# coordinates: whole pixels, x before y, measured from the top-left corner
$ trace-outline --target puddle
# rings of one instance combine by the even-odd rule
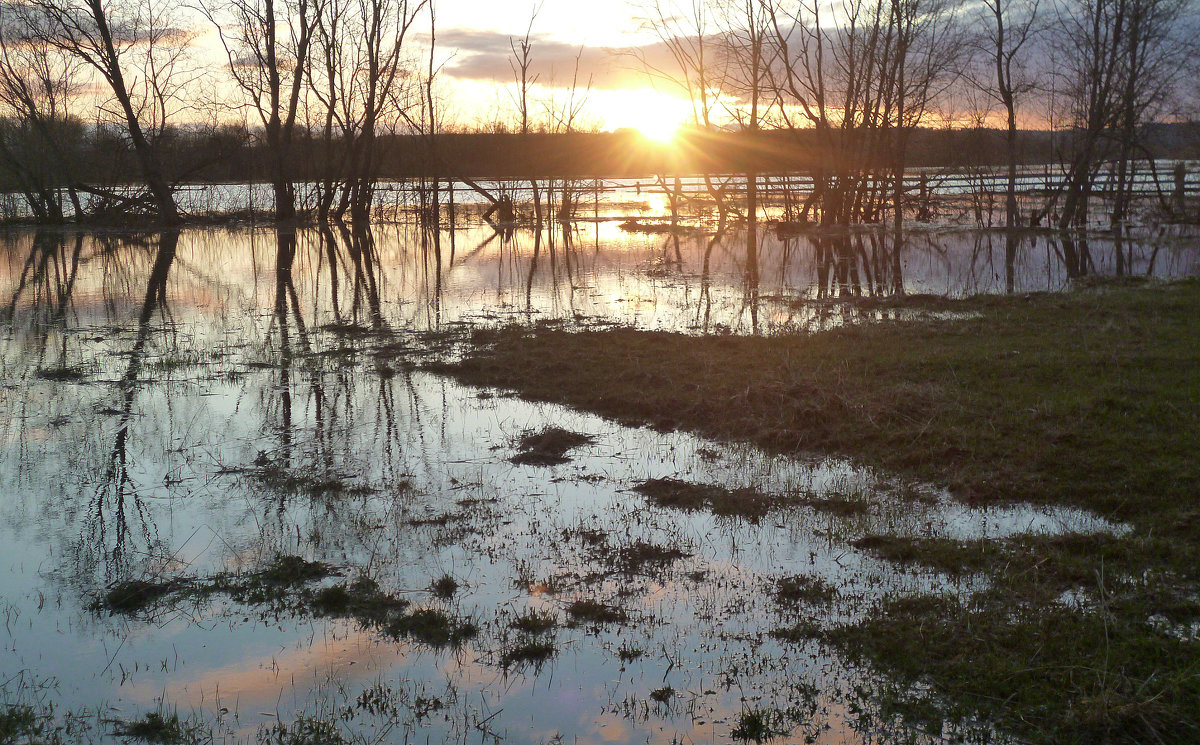
[[[775,638],[774,628],[850,621],[888,592],[934,591],[968,594],[983,580],[898,567],[854,546],[865,535],[993,539],[1025,533],[1119,530],[1085,513],[1024,507],[971,509],[929,488],[919,493],[847,462],[769,457],[751,448],[621,426],[594,416],[461,386],[443,377],[346,353],[346,338],[403,330],[386,344],[429,344],[408,332],[438,331],[455,320],[579,316],[651,325],[685,324],[704,309],[690,268],[666,285],[640,271],[648,239],[559,254],[558,267],[541,275],[522,246],[460,250],[438,275],[415,246],[378,242],[378,272],[342,250],[331,273],[313,235],[288,265],[266,234],[210,231],[106,254],[59,245],[45,263],[54,268],[21,285],[25,255],[39,250],[29,234],[9,237],[7,284],[13,297],[0,362],[0,551],[1,691],[8,700],[51,700],[58,711],[88,711],[128,723],[163,707],[237,741],[267,731],[388,741],[635,742],[719,741],[774,733],[780,742],[876,742],[891,735],[871,693],[880,683],[810,638]],[[218,576],[251,577],[282,555],[323,562],[337,575],[302,577],[266,600],[250,594],[184,592]],[[654,479],[774,496],[749,514],[714,508],[716,491],[684,507],[643,493]],[[321,593],[366,575],[396,603],[393,614],[363,618]],[[93,606],[120,582],[167,583],[135,607]],[[727,266],[706,292],[744,308],[743,289]],[[715,305],[706,326],[745,327],[747,313]],[[795,602],[777,603],[778,580],[796,577]],[[436,621],[473,632],[440,637],[423,624]],[[641,312],[616,301],[648,297]]]

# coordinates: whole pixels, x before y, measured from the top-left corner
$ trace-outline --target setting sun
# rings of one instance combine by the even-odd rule
[[[635,125],[635,127],[641,135],[651,140],[658,142],[669,142],[674,138],[680,127],[681,122],[675,121],[668,119],[649,119]]]
[[[611,92],[610,100],[599,102],[604,108],[607,125],[614,129],[634,129],[648,139],[658,142],[670,142],[681,128],[690,120],[692,112],[690,105],[685,101],[649,90],[624,90]]]

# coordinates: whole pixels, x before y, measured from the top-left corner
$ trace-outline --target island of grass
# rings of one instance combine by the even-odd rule
[[[1018,502],[1079,507],[1130,527],[1118,535],[1024,536],[975,544],[912,538],[907,545],[868,539],[862,548],[894,561],[927,565],[945,573],[983,572],[991,582],[967,600],[938,596],[893,596],[882,601],[858,623],[811,633],[904,682],[922,682],[946,718],[982,718],[1007,734],[1038,743],[1200,742],[1200,343],[1200,282],[1159,283],[1126,281],[1084,287],[1065,294],[974,298],[942,304],[940,317],[849,326],[820,334],[764,337],[694,336],[619,328],[576,332],[548,327],[513,327],[476,334],[474,352],[438,368],[470,384],[510,389],[529,399],[562,403],[631,423],[753,443],[773,452],[820,453],[848,457],[908,478],[944,485],[958,498],[973,504]]]

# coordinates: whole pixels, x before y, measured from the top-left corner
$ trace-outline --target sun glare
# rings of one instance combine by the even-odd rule
[[[679,130],[681,122],[664,118],[656,120],[650,119],[634,125],[642,136],[653,141],[663,143],[671,141]]]
[[[606,120],[612,129],[628,128],[637,130],[644,138],[661,143],[670,142],[691,116],[691,110],[688,103],[671,97],[644,90],[622,91],[608,103]]]

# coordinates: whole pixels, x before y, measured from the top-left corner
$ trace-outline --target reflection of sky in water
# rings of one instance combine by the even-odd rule
[[[15,301],[0,361],[0,561],[5,631],[0,680],[22,671],[56,682],[55,700],[67,708],[107,706],[133,718],[163,698],[182,712],[199,711],[245,736],[264,723],[351,706],[361,691],[384,683],[408,713],[386,738],[474,739],[489,731],[517,742],[539,742],[559,733],[578,742],[726,741],[743,707],[820,704],[792,739],[856,743],[876,737],[844,708],[848,687],[860,678],[816,643],[783,644],[764,632],[812,616],[826,624],[857,616],[876,598],[895,590],[970,591],[979,581],[895,568],[849,545],[866,533],[972,538],[1029,532],[1107,529],[1102,521],[1079,513],[1028,508],[969,509],[933,492],[928,503],[903,502],[884,477],[838,462],[769,457],[750,449],[615,425],[597,417],[470,389],[432,375],[301,353],[328,344],[327,323],[370,325],[375,303],[388,327],[419,329],[466,317],[598,317],[672,328],[704,314],[699,269],[707,237],[685,239],[663,259],[663,238],[610,236],[602,223],[601,249],[588,245],[587,227],[569,251],[540,247],[535,272],[528,235],[504,247],[477,230],[460,232],[440,274],[421,245],[399,243],[392,227],[375,231],[380,271],[368,283],[345,244],[324,252],[316,234],[302,232],[292,273],[276,274],[276,242],[269,231],[185,232],[165,280],[165,303],[144,300],[157,245],[104,247],[99,239],[67,240],[42,273],[20,281],[34,238],[16,232],[1,276]],[[419,607],[442,607],[479,625],[480,634],[455,653],[387,639],[352,622],[270,615],[223,601],[166,606],[147,619],[90,613],[84,606],[110,583],[127,577],[196,575],[260,564],[276,552],[298,553],[369,574]],[[865,501],[866,511],[844,518],[804,506],[753,521],[655,508],[630,487],[655,476]],[[632,620],[600,629],[558,627],[551,635],[559,652],[542,666],[504,669],[500,657],[523,638],[509,624],[530,607],[550,611],[564,624],[568,602],[589,597],[627,609]],[[717,244],[710,258],[710,327],[749,328],[741,265],[732,246]],[[595,437],[560,467],[519,466],[508,462],[519,434],[551,424]],[[806,252],[767,240],[760,258],[761,295],[816,296]],[[689,554],[660,572],[618,573],[577,536],[580,528],[603,531],[609,548],[644,540]],[[778,612],[768,593],[772,578],[799,573],[822,577],[842,592],[833,609]],[[282,493],[245,472],[262,461],[367,488],[340,494]],[[932,249],[907,260],[905,282],[944,282],[953,263]],[[430,597],[428,585],[447,572],[463,587],[449,603]],[[282,349],[276,290],[284,274],[290,346]],[[1193,261],[1186,252],[1163,248],[1155,271]],[[33,374],[66,366],[78,379],[56,382]],[[1059,276],[1033,249],[1020,265]],[[417,718],[417,699],[432,697],[446,706]],[[648,698],[666,685],[677,693],[666,705]],[[760,299],[764,328],[781,318]],[[386,727],[359,711],[353,727]],[[561,588],[557,595],[529,589],[538,584]],[[644,653],[622,662],[621,649]]]
[[[1074,274],[1187,276],[1200,272],[1200,261],[1192,239],[1167,237],[1124,244],[1119,252],[1109,237],[1071,245],[1042,234],[1027,235],[1009,256],[1002,233],[943,231],[910,234],[897,262],[892,254],[890,237],[866,231],[842,236],[780,238],[764,230],[757,252],[758,287],[749,284],[744,231],[686,236],[627,234],[612,221],[577,224],[564,234],[557,225],[536,241],[530,230],[518,230],[510,239],[485,226],[442,232],[438,245],[407,226],[376,226],[370,250],[376,262],[355,262],[356,246],[348,234],[300,231],[292,275],[296,299],[309,326],[348,321],[362,322],[375,301],[386,324],[401,328],[428,328],[463,319],[487,322],[538,319],[598,319],[673,330],[774,330],[822,328],[864,316],[864,312],[829,300],[863,295],[888,296],[900,285],[908,293],[951,295],[1064,289]],[[246,322],[266,327],[275,292],[275,240],[273,230],[189,230],[182,234],[169,281],[170,310],[174,318],[195,308],[204,315],[207,328],[223,328],[242,340]],[[51,316],[61,287],[71,286],[67,311],[76,327],[105,326],[110,320],[135,315],[145,289],[139,287],[154,259],[152,247],[128,247],[115,238],[82,238],[76,259],[74,239],[65,236],[42,285],[28,281],[15,309],[23,321],[30,296],[41,296],[40,313]],[[29,261],[46,258],[32,251],[32,234],[10,233],[0,279],[15,290]]]

